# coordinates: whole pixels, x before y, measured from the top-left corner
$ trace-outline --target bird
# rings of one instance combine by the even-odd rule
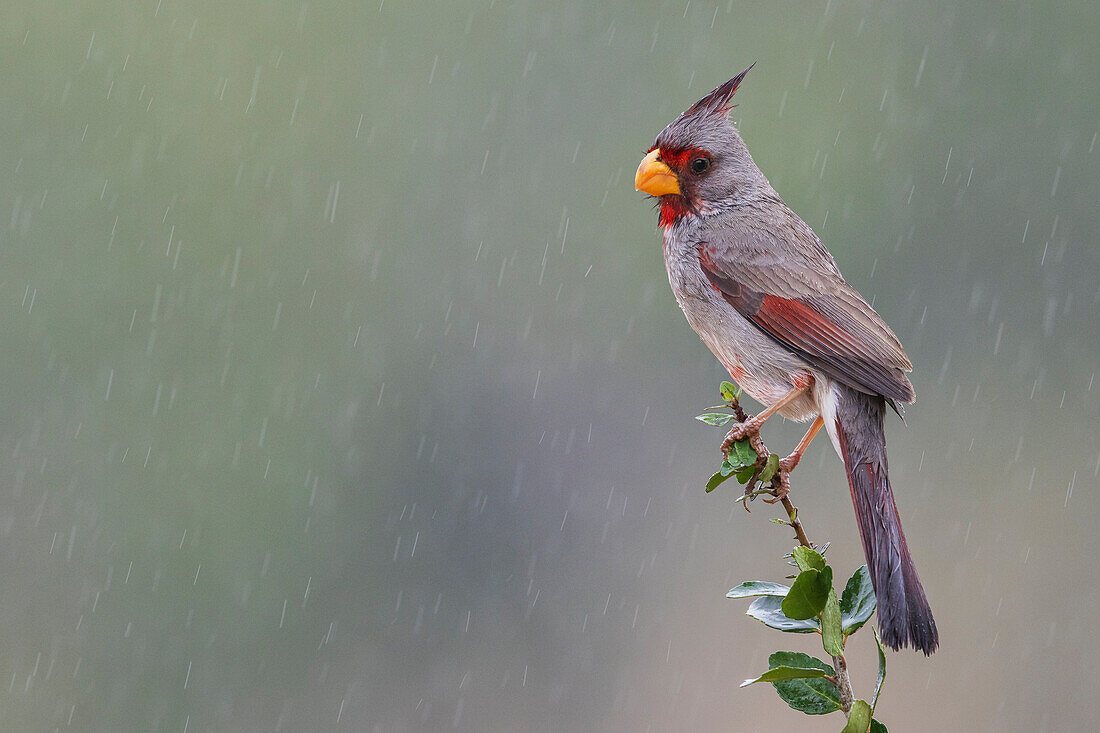
[[[774,414],[812,425],[792,453],[780,461],[780,492],[788,491],[787,477],[823,426],[845,467],[877,606],[881,640],[895,650],[908,646],[929,656],[939,645],[938,630],[906,542],[888,474],[884,421],[887,406],[900,414],[899,404],[912,403],[916,395],[907,374],[913,368],[897,337],[880,316],[843,277],[834,258],[813,230],[784,203],[753,159],[729,116],[734,95],[754,64],[691,105],[659,133],[636,170],[635,189],[657,199],[664,258],[672,291],[688,322],[741,388],[766,408],[732,428],[721,446],[725,456],[735,441],[758,438],[761,425]]]

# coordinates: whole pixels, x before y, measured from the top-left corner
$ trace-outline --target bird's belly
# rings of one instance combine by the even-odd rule
[[[725,317],[718,320],[693,318],[692,313],[685,309],[689,322],[711,351],[725,367],[735,382],[751,397],[765,406],[775,404],[795,387],[811,387],[817,378],[815,371],[800,357],[779,345],[730,308]],[[804,394],[781,409],[780,414],[789,419],[803,421],[815,418],[820,412],[812,389],[808,389]]]
[[[746,393],[765,406],[773,405],[796,386],[809,385],[816,379],[814,371],[806,361],[768,336],[734,309],[710,283],[700,268],[694,246],[671,240],[666,232],[665,258],[671,286],[677,301],[691,326]],[[786,418],[803,421],[816,417],[820,411],[813,395],[812,389],[779,411]]]

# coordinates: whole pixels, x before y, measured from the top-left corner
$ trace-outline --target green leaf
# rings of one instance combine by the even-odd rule
[[[879,664],[878,675],[874,689],[871,703],[872,713],[874,712],[886,677],[886,660],[885,649],[876,629],[872,628],[878,649]]]
[[[763,581],[746,581],[729,591],[726,597],[731,599],[762,596],[771,596],[782,597],[786,595],[790,587],[781,584]]]
[[[821,570],[825,568],[826,564],[825,560],[819,553],[812,549],[800,545],[794,548],[792,554],[793,558],[801,571],[812,569]]]
[[[736,479],[741,484],[747,484],[751,479],[755,472],[755,466],[749,466],[742,469],[736,473]]]
[[[852,634],[866,623],[875,611],[876,603],[872,582],[866,565],[862,565],[848,580],[840,600],[840,608],[842,616],[842,625],[845,636]]]
[[[737,471],[737,467],[731,464],[728,460],[723,460],[720,470],[721,475],[726,476]]]
[[[709,493],[730,477],[730,475],[723,475],[719,472],[712,475],[712,476],[708,481],[705,488],[706,493]]]
[[[844,645],[839,604],[834,589],[830,586],[826,603],[821,613],[821,621],[824,649],[830,656],[837,657],[843,653]]]
[[[871,725],[871,709],[867,702],[860,700],[855,700],[850,707],[848,721],[842,733],[867,733]]]
[[[771,480],[778,470],[779,466],[779,458],[777,454],[773,453],[769,455],[769,456],[765,466],[760,475],[760,481],[765,482]]]
[[[772,668],[757,678],[753,679],[747,679],[738,687],[744,687],[759,682],[774,682],[795,679],[802,679],[823,678],[828,674],[825,670],[815,667],[803,668],[782,666]]]
[[[758,459],[758,455],[747,439],[735,442],[733,447],[742,466],[750,466],[755,464]]]
[[[739,472],[750,468],[755,470],[756,456],[750,445],[748,448],[748,454],[745,454],[740,447],[744,442],[747,446],[747,441],[741,441],[733,445],[728,455],[723,463],[723,470],[728,464],[732,471]]]
[[[745,613],[770,627],[781,631],[793,633],[810,633],[819,631],[819,624],[816,618],[801,620],[792,619],[783,614],[781,608],[782,598],[775,596],[762,596],[752,602]]]
[[[886,726],[880,722],[875,719],[872,719],[870,727],[870,733],[888,733]]]
[[[723,381],[720,385],[720,395],[722,400],[727,403],[733,402],[740,394],[739,389],[734,386],[734,384],[728,381]]]
[[[777,681],[772,683],[780,697],[793,709],[812,715],[828,714],[842,709],[839,699],[839,693],[834,683],[827,679],[797,679]],[[831,676],[835,675],[833,668],[821,660],[802,653],[780,651],[769,656],[769,667],[773,668],[783,666],[801,668],[815,667],[824,671]]]
[[[791,619],[802,620],[815,617],[822,613],[827,601],[832,581],[832,568],[827,566],[822,570],[817,570],[812,568],[802,571],[792,584],[791,589],[783,600],[781,606],[782,612]]]
[[[696,416],[696,419],[711,426],[720,427],[732,422],[736,421],[736,416],[725,413],[708,413]]]

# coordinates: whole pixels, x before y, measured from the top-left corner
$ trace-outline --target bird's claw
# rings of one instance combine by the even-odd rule
[[[749,438],[750,445],[758,455],[758,465],[765,466],[770,455],[770,452],[763,442],[758,432],[757,432]]]
[[[724,458],[728,458],[729,453],[734,443],[748,438],[751,440],[755,439],[753,446],[755,450],[759,441],[759,432],[761,423],[757,422],[755,417],[751,417],[744,421],[737,423],[733,427],[727,434],[721,446],[721,451]]]
[[[780,467],[772,481],[772,496],[763,499],[766,503],[773,504],[784,500],[790,492],[789,468],[784,465],[790,459],[781,459],[780,463]]]
[[[751,509],[749,507],[749,502],[754,499],[756,495],[755,487],[756,481],[751,480],[746,483],[743,494],[740,500],[747,512],[751,513]]]

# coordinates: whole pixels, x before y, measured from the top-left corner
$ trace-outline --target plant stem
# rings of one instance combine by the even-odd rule
[[[798,517],[798,513],[797,509],[790,500],[788,495],[781,498],[782,505],[788,514],[790,526],[795,530],[796,537],[802,546],[812,549],[812,545],[808,539]]]
[[[847,714],[850,710],[853,699],[853,694],[845,659],[842,653],[841,655],[831,657],[836,674],[834,683],[838,690],[842,710]],[[812,545],[805,532],[798,517],[797,509],[790,500],[788,496],[782,496],[781,503],[788,515],[790,525],[794,530],[797,538],[801,545],[812,550]]]
[[[839,695],[839,701],[846,716],[850,711],[853,700],[853,694],[845,659],[842,653],[842,655],[832,657],[834,667],[836,674],[836,685]]]
[[[788,515],[790,524],[793,529],[800,544],[810,549],[813,549],[811,544],[804,530],[798,517],[797,509],[790,500],[788,496],[783,496],[780,501]],[[738,399],[734,398],[729,404],[739,422],[744,422],[748,420],[748,415],[740,405]]]
[[[836,674],[834,683],[838,691],[841,708],[846,715],[849,713],[854,697],[844,656],[842,655],[832,656],[833,665]],[[789,494],[781,497],[780,502],[788,516],[790,526],[794,529],[796,537],[801,545],[809,549],[813,549],[813,545],[808,538],[798,517],[798,511],[789,498]],[[749,418],[735,397],[730,404],[739,422],[744,422]]]

